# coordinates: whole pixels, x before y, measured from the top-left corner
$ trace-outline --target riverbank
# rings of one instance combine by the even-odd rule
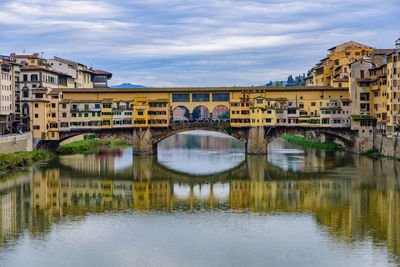
[[[337,144],[329,142],[324,143],[322,142],[311,140],[306,139],[303,137],[295,135],[286,135],[282,137],[282,138],[288,142],[288,143],[299,146],[304,148],[308,148],[319,149],[330,151],[344,151],[343,147]]]
[[[55,154],[51,152],[45,151],[32,151],[30,152],[18,152],[7,154],[0,154],[0,171],[14,170],[22,167],[26,167],[38,162],[43,162],[51,160],[55,158]]]
[[[118,148],[129,146],[130,144],[124,141],[119,138],[99,139],[95,138],[89,138],[84,140],[74,142],[66,145],[60,146],[59,153],[64,155],[69,154],[83,153],[85,154],[90,153],[94,153],[100,150],[107,149],[120,149]]]

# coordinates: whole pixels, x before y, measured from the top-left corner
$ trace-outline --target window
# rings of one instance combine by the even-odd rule
[[[76,113],[71,113],[71,117],[76,117]]]
[[[23,76],[23,81],[26,81],[24,82],[28,81],[28,76],[29,75],[25,74]]]
[[[85,104],[84,106],[85,110],[88,110],[89,108],[89,104]]]
[[[360,93],[360,100],[363,101],[369,101],[370,97],[369,98],[369,93]]]
[[[84,117],[89,117],[89,113],[84,113]]]
[[[256,102],[258,104],[263,104],[263,99],[257,99]]]
[[[210,101],[210,94],[208,93],[203,94],[197,93],[193,93],[192,96],[192,101],[195,102],[206,102]]]
[[[52,103],[51,106],[52,108],[56,108],[56,104],[54,103]]]
[[[172,96],[172,101],[175,102],[188,102],[190,101],[190,97],[189,94],[180,94],[174,93]]]
[[[221,102],[228,101],[230,100],[230,96],[229,93],[214,93],[213,92],[212,97],[213,102]]]
[[[37,74],[32,74],[31,77],[31,81],[35,81],[34,82],[38,81],[38,77]]]
[[[23,90],[23,97],[29,97],[29,91],[25,90],[24,92]]]
[[[360,70],[360,78],[364,78],[364,70]]]
[[[103,108],[106,109],[107,108],[111,108],[111,104],[103,104]]]
[[[38,108],[38,103],[35,103],[34,106],[36,108]]]
[[[360,52],[355,52],[355,56],[360,56]]]
[[[303,96],[300,96],[300,100],[303,100]]]
[[[345,53],[346,57],[351,55],[351,53],[349,52],[347,52]]]
[[[138,111],[138,115],[141,116],[143,115],[143,111]]]
[[[65,109],[67,108],[66,104],[62,104],[62,108]]]
[[[34,125],[33,128],[35,130],[40,130],[40,126],[36,125]]]
[[[98,109],[100,108],[100,104],[95,104],[95,108]]]
[[[77,116],[82,117],[82,113],[78,113],[79,115]]]
[[[62,113],[62,117],[65,118],[66,118],[66,113]]]
[[[56,117],[56,113],[53,113],[51,114],[54,119]]]
[[[39,116],[39,114],[35,114],[35,118],[38,118]]]

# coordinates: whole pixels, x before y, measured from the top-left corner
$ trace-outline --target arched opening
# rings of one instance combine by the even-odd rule
[[[195,107],[192,114],[192,119],[195,121],[209,121],[210,119],[210,112],[207,107],[206,107],[202,105]]]
[[[177,106],[173,111],[173,121],[176,122],[182,122],[189,121],[190,119],[190,113],[188,109],[184,106]]]
[[[230,117],[229,111],[228,107],[227,107],[223,105],[219,105],[214,108],[212,112],[212,120],[217,121],[221,121],[226,122],[224,121],[229,121]]]
[[[228,134],[215,131],[205,130],[191,130],[189,131],[184,131],[173,134],[161,140],[157,146],[157,158],[159,163],[168,169],[182,173],[194,175],[204,175],[220,173],[234,168],[240,164],[245,160],[245,143]]]

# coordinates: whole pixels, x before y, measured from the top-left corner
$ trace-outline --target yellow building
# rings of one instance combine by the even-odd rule
[[[349,70],[348,65],[352,62],[356,61],[363,58],[370,57],[372,52],[372,47],[367,46],[353,41],[350,41],[328,49],[329,53],[326,58],[322,59],[312,70],[312,76],[307,79],[306,84],[308,86],[321,86],[344,87],[349,87]]]

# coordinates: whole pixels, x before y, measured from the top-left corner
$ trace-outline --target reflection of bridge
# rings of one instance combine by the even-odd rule
[[[400,256],[400,236],[397,231],[400,220],[400,189],[396,173],[389,173],[387,169],[392,169],[395,162],[383,160],[376,162],[363,158],[354,162],[355,168],[364,169],[372,175],[364,177],[333,178],[330,173],[315,173],[315,179],[308,179],[310,174],[304,174],[295,179],[295,173],[281,170],[265,164],[265,156],[249,156],[249,162],[234,170],[223,179],[212,180],[206,177],[181,180],[179,175],[164,169],[151,173],[146,172],[146,166],[154,168],[152,157],[137,157],[138,161],[133,163],[141,166],[134,177],[130,176],[113,179],[93,172],[92,174],[60,168],[48,169],[33,172],[22,180],[4,181],[0,183],[0,242],[13,238],[19,238],[21,233],[28,231],[34,235],[48,232],[56,218],[61,217],[75,219],[88,213],[101,213],[107,211],[122,211],[131,210],[140,211],[157,210],[169,211],[180,210],[190,212],[202,210],[231,210],[255,212],[305,212],[312,215],[318,224],[325,227],[326,231],[335,237],[351,242],[360,238],[371,237],[375,243],[385,242],[391,252]],[[381,177],[386,177],[385,181],[375,179],[373,173]]]
[[[186,121],[188,122],[172,123],[167,127],[129,128],[110,128],[88,129],[83,129],[67,132],[60,132],[60,142],[74,136],[89,133],[95,133],[101,137],[107,137],[114,136],[119,137],[133,144],[133,154],[152,154],[156,152],[158,143],[168,137],[178,133],[193,130],[205,130],[223,133],[234,137],[240,140],[246,144],[246,152],[250,154],[265,154],[268,149],[268,144],[275,138],[290,134],[301,134],[308,138],[325,142],[334,142],[340,144],[348,150],[352,152],[358,135],[348,128],[312,127],[308,126],[303,127],[299,126],[293,127],[286,126],[264,127],[231,127],[229,122]]]
[[[156,156],[149,155],[147,156],[133,156],[131,164],[125,168],[117,171],[113,166],[114,162],[106,159],[98,158],[94,155],[75,155],[71,156],[64,156],[60,158],[60,164],[64,173],[69,176],[83,179],[88,177],[95,178],[101,177],[105,179],[131,180],[138,181],[164,180],[167,179],[182,183],[197,184],[213,182],[225,182],[235,177],[239,177],[242,179],[263,180],[280,179],[289,180],[312,179],[320,178],[327,171],[323,169],[316,169],[296,171],[286,170],[276,166],[269,162],[266,156],[260,155],[248,155],[245,161],[232,169],[218,173],[203,175],[193,175],[175,171],[167,168],[159,163]],[[324,159],[326,156],[319,154],[317,159],[310,154],[310,161],[316,162],[319,158],[318,166],[325,166]],[[320,153],[329,153],[322,150]],[[326,159],[330,162],[330,157]],[[308,164],[306,159],[304,164]]]

